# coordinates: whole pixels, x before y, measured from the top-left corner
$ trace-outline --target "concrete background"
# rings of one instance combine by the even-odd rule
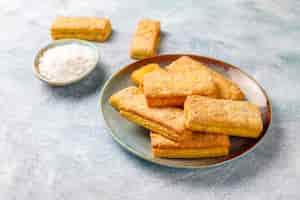
[[[78,0],[32,1],[0,0],[0,7],[0,149],[0,200],[17,200],[110,199],[239,199],[247,200],[262,199],[300,199],[300,153],[299,149],[300,139],[298,132],[300,128],[300,83],[299,79],[300,71],[300,0],[273,0],[181,1],[148,1],[134,0],[130,1],[102,0],[84,1]],[[189,53],[200,54],[218,58],[238,66],[255,77],[267,91],[273,104],[274,117],[271,129],[263,144],[245,158],[220,168],[205,170],[181,170],[161,167],[141,160],[126,152],[113,141],[97,109],[97,98],[103,84],[111,74],[126,64],[132,62],[128,55],[129,43],[138,20],[143,17],[154,18],[160,20],[164,34],[161,42],[161,53]],[[64,88],[51,88],[36,79],[31,70],[34,57],[38,49],[51,42],[49,35],[49,26],[57,14],[72,15],[92,15],[110,17],[114,30],[111,41],[99,45],[101,56],[101,66],[87,79],[78,84]]]

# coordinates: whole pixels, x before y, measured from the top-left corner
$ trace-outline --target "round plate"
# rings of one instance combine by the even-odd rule
[[[249,101],[259,106],[262,113],[264,127],[260,137],[256,139],[251,139],[234,137],[230,137],[231,147],[229,155],[227,156],[215,158],[187,159],[174,159],[156,158],[152,156],[149,134],[147,130],[136,125],[121,117],[119,113],[109,104],[108,100],[111,95],[124,88],[133,84],[130,80],[130,76],[133,71],[146,64],[152,63],[156,63],[163,67],[182,56],[183,55],[162,55],[138,61],[124,67],[110,78],[103,87],[100,96],[100,105],[103,116],[104,119],[111,131],[113,138],[123,147],[134,154],[146,160],[165,166],[181,168],[204,168],[216,166],[232,161],[243,156],[255,148],[263,139],[271,122],[272,113],[271,110],[270,102],[266,93],[260,85],[250,76],[238,68],[222,61],[202,56],[192,55],[186,55],[205,64],[215,70],[237,83],[245,94],[248,100]]]
[[[99,60],[99,55],[98,51],[97,46],[90,42],[84,41],[85,40],[71,39],[60,39],[62,40],[57,40],[49,44],[43,48],[39,50],[34,60],[33,71],[36,76],[36,77],[52,86],[64,86],[78,82],[87,76],[95,69],[97,64]],[[42,56],[43,56],[44,52],[51,48],[53,48],[59,46],[66,45],[69,44],[76,44],[86,46],[90,48],[94,54],[94,58],[93,63],[91,63],[90,69],[83,74],[79,76],[75,79],[67,81],[55,81],[49,80],[45,77],[40,74],[38,64],[39,66],[39,61]]]

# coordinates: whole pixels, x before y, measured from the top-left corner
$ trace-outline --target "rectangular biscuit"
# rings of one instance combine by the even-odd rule
[[[193,134],[193,137],[187,139],[179,142],[175,142],[164,137],[156,133],[152,132],[150,133],[151,139],[152,153],[155,157],[178,158],[194,158],[215,157],[228,155],[229,151],[230,145],[229,137],[224,135],[206,134],[196,133],[198,134]]]
[[[144,76],[144,80],[143,85],[145,95],[149,106],[157,107],[174,106],[182,106],[184,102],[186,97],[190,95],[200,95],[213,97],[217,97],[217,89],[211,76],[210,72],[206,71],[200,71],[198,70],[196,71],[174,72],[156,71],[149,73]]]
[[[237,84],[230,80],[226,78],[221,74],[211,69],[202,63],[193,59],[187,56],[183,56],[178,59],[174,61],[169,65],[165,68],[169,71],[174,72],[195,71],[194,70],[208,71],[212,73],[211,74],[218,90],[218,97],[223,99],[242,100],[246,97]]]
[[[132,58],[141,59],[151,57],[156,55],[156,52],[159,45],[160,35],[160,22],[158,21],[146,19],[142,19],[138,24],[137,28],[135,33],[131,44],[130,55]]]
[[[58,16],[54,21],[51,27],[51,35],[54,40],[61,39],[70,38],[74,38],[86,40],[103,42],[103,41],[107,40],[110,35],[112,31],[110,20],[105,18],[91,17],[81,17],[77,16],[71,17],[62,16]]]
[[[141,86],[143,85],[143,81],[144,77],[147,73],[149,73],[153,71],[160,70],[162,70],[159,65],[155,63],[150,63],[152,64],[148,64],[141,67],[132,72],[131,76],[131,80],[136,84],[134,85]]]
[[[259,137],[260,134],[263,128],[263,124],[260,110],[257,106],[249,102],[241,101],[237,101],[218,99],[214,99],[206,97],[200,96],[189,96],[186,100],[184,105],[185,121],[185,127],[193,131],[197,131],[211,133],[216,133],[235,136],[255,138]]]
[[[147,105],[146,99],[142,91],[138,88],[133,86],[124,89],[111,96],[109,100],[110,104],[118,110],[122,116],[131,121],[139,125],[156,132],[170,139],[175,141],[179,141],[183,139],[192,133],[184,128],[184,114],[182,109],[169,107],[170,108],[152,108]]]

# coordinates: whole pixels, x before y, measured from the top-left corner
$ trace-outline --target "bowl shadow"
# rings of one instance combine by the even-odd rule
[[[107,75],[104,69],[109,67],[108,66],[101,62],[102,63],[98,63],[94,70],[86,77],[82,80],[76,83],[66,86],[62,87],[58,87],[52,86],[45,84],[46,89],[51,91],[51,92],[55,94],[53,95],[59,98],[76,98],[78,99],[83,98],[95,93],[95,92],[100,90],[100,89],[103,85],[107,77]]]

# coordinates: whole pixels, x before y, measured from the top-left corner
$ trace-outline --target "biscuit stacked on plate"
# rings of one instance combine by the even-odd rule
[[[122,90],[111,96],[109,100],[111,105],[118,110],[121,115],[132,122],[149,129],[153,155],[157,157],[178,158],[195,158],[224,156],[229,154],[230,148],[230,143],[229,136],[233,136],[254,138],[258,138],[263,128],[261,114],[259,108],[250,102],[244,101],[245,97],[238,85],[201,63],[187,56],[183,56],[176,60],[166,67],[162,68],[156,64],[150,64],[142,67],[133,72],[131,78],[137,86],[131,86]]]

